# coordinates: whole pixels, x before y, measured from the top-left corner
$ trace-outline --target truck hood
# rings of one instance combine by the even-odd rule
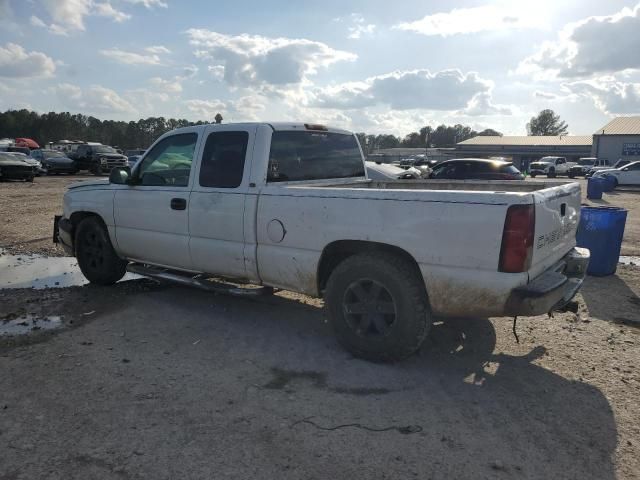
[[[100,186],[104,186],[109,184],[108,179],[97,179],[95,180],[91,180],[76,182],[69,185],[67,189],[71,190],[84,187]]]

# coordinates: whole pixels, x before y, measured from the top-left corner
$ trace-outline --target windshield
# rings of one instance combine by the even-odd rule
[[[582,159],[578,161],[578,164],[581,166],[590,166],[594,164],[595,162],[595,160],[591,159]]]
[[[109,146],[96,146],[92,148],[94,149],[94,151],[98,153],[117,153],[116,150]]]
[[[315,131],[276,131],[272,135],[268,174],[267,181],[272,182],[310,180],[355,177],[365,176],[364,165],[356,139],[353,135]]]

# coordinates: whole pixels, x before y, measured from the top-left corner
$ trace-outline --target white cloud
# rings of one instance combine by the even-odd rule
[[[27,52],[22,46],[8,42],[4,47],[0,46],[0,77],[26,78],[29,77],[45,77],[52,76],[56,69],[55,62],[44,53],[35,51]]]
[[[84,113],[96,112],[117,113],[129,113],[134,111],[133,105],[112,90],[99,85],[93,85],[85,89],[75,85],[64,83],[54,87],[54,91],[64,106],[73,110],[80,111]]]
[[[327,67],[336,62],[355,60],[356,56],[351,53],[334,49],[323,43],[304,39],[274,38],[247,34],[229,35],[202,29],[190,29],[186,32],[189,37],[191,45],[196,48],[195,55],[200,58],[214,61],[216,65],[224,65],[224,80],[232,86],[242,86],[266,84],[279,85],[302,83],[307,77],[316,73],[319,68]]]
[[[200,120],[212,120],[216,114],[224,111],[228,106],[220,100],[204,100],[192,99],[184,102],[185,107]]]
[[[188,65],[183,68],[183,77],[186,78],[192,78],[196,76],[199,70],[197,66],[193,65]]]
[[[71,30],[85,31],[84,21],[84,17],[90,14],[92,4],[92,0],[42,0],[42,5],[44,9],[49,15],[53,21],[49,28],[60,33],[66,33]]]
[[[147,55],[123,50],[116,48],[100,50],[100,54],[120,63],[134,65],[161,65],[161,60],[158,54],[151,54]]]
[[[444,37],[459,34],[470,34],[479,32],[528,28],[541,28],[545,23],[543,16],[544,9],[536,4],[534,8],[521,5],[514,7],[509,4],[503,5],[487,5],[478,7],[454,9],[446,13],[439,13],[428,15],[417,21],[401,23],[392,28],[432,36],[440,35]]]
[[[150,83],[153,87],[162,92],[175,94],[180,93],[184,90],[180,82],[180,77],[176,77],[172,80],[168,80],[158,77],[154,77],[150,79]]]
[[[480,116],[503,115],[512,115],[512,108],[504,105],[498,105],[493,103],[491,94],[488,90],[477,94],[470,100],[467,106],[462,113],[471,116]]]
[[[155,7],[166,8],[168,7],[168,5],[165,1],[161,0],[125,0],[130,3],[141,5],[147,8],[147,9],[151,9]]]
[[[415,70],[411,71],[398,71],[370,78],[363,82],[353,82],[317,90],[312,105],[318,107],[350,109],[382,104],[389,105],[392,109],[401,110],[419,109],[442,110],[456,110],[466,108],[468,104],[477,94],[490,91],[492,83],[479,77],[474,71],[464,74],[458,70],[448,70],[432,73],[428,70]]]
[[[156,46],[150,46],[143,49],[147,52],[157,54],[168,54],[172,52],[167,48],[164,46],[158,45]]]
[[[537,74],[541,77],[550,75],[564,77],[585,77],[606,72],[615,72],[627,69],[640,69],[640,34],[640,4],[633,8],[623,8],[620,12],[607,16],[594,16],[566,25],[555,41],[544,43],[538,52],[522,61],[516,71],[520,74]]]
[[[536,98],[540,98],[550,100],[554,100],[560,97],[556,94],[549,92],[547,92],[536,90],[533,95]]]
[[[564,89],[576,95],[592,100],[598,109],[607,114],[640,114],[640,83],[622,82],[611,76],[606,76],[595,79],[568,83],[563,84]]]
[[[131,19],[131,15],[125,13],[121,11],[117,10],[108,2],[101,3],[94,3],[94,15],[106,17],[111,19],[118,23]]]
[[[212,65],[207,67],[207,69],[210,74],[215,80],[219,80],[219,81],[224,79],[225,69],[224,65]]]
[[[368,34],[373,34],[377,26],[374,24],[367,23],[362,15],[357,13],[353,13],[347,17],[340,17],[334,20],[341,22],[349,22],[350,24],[348,27],[348,39],[360,39],[363,35]]]
[[[31,20],[31,24],[39,27],[45,27],[52,33],[60,35],[67,35],[74,31],[85,31],[85,17],[92,16],[100,16],[108,18],[118,23],[131,19],[131,15],[116,9],[109,0],[99,2],[94,0],[39,0],[42,6],[42,10],[47,13],[51,20],[49,25],[39,17],[32,16]]]
[[[46,24],[38,17],[34,15],[30,17],[30,23],[32,26],[41,27],[46,27]]]

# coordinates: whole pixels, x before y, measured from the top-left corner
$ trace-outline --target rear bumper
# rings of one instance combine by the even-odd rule
[[[513,290],[507,301],[506,308],[506,314],[512,316],[533,316],[551,312],[560,309],[570,302],[582,286],[586,273],[591,253],[587,249],[576,247],[571,251],[559,262],[526,285]]]
[[[61,216],[54,216],[53,242],[62,246],[66,253],[72,256],[75,255],[73,243],[73,226],[69,220]]]

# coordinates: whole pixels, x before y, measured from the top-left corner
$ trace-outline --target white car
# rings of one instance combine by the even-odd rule
[[[412,167],[406,170],[395,165],[378,163],[369,161],[366,161],[365,164],[368,178],[377,181],[407,179],[417,179],[422,178],[421,172],[415,168]]]
[[[543,174],[550,178],[554,178],[558,175],[565,175],[569,176],[571,168],[577,164],[574,162],[567,162],[565,157],[546,156],[535,162],[532,162],[529,166],[529,172],[532,177]]]
[[[614,177],[616,180],[616,185],[640,185],[640,161],[636,161],[628,164],[620,168],[601,170],[594,173],[592,177]]]
[[[346,131],[313,124],[285,123],[246,123],[190,126],[161,135],[132,171],[126,166],[112,169],[109,180],[92,180],[71,185],[63,198],[63,215],[54,221],[54,238],[76,257],[84,275],[91,283],[109,285],[121,279],[127,270],[152,277],[167,279],[209,290],[214,288],[211,277],[233,278],[237,283],[279,288],[325,299],[328,317],[341,344],[356,356],[377,361],[408,357],[420,347],[435,316],[477,317],[536,315],[566,308],[583,283],[590,251],[575,247],[581,196],[579,183],[431,180],[372,182],[368,177],[356,135]],[[233,288],[232,293],[249,294],[252,289]]]

